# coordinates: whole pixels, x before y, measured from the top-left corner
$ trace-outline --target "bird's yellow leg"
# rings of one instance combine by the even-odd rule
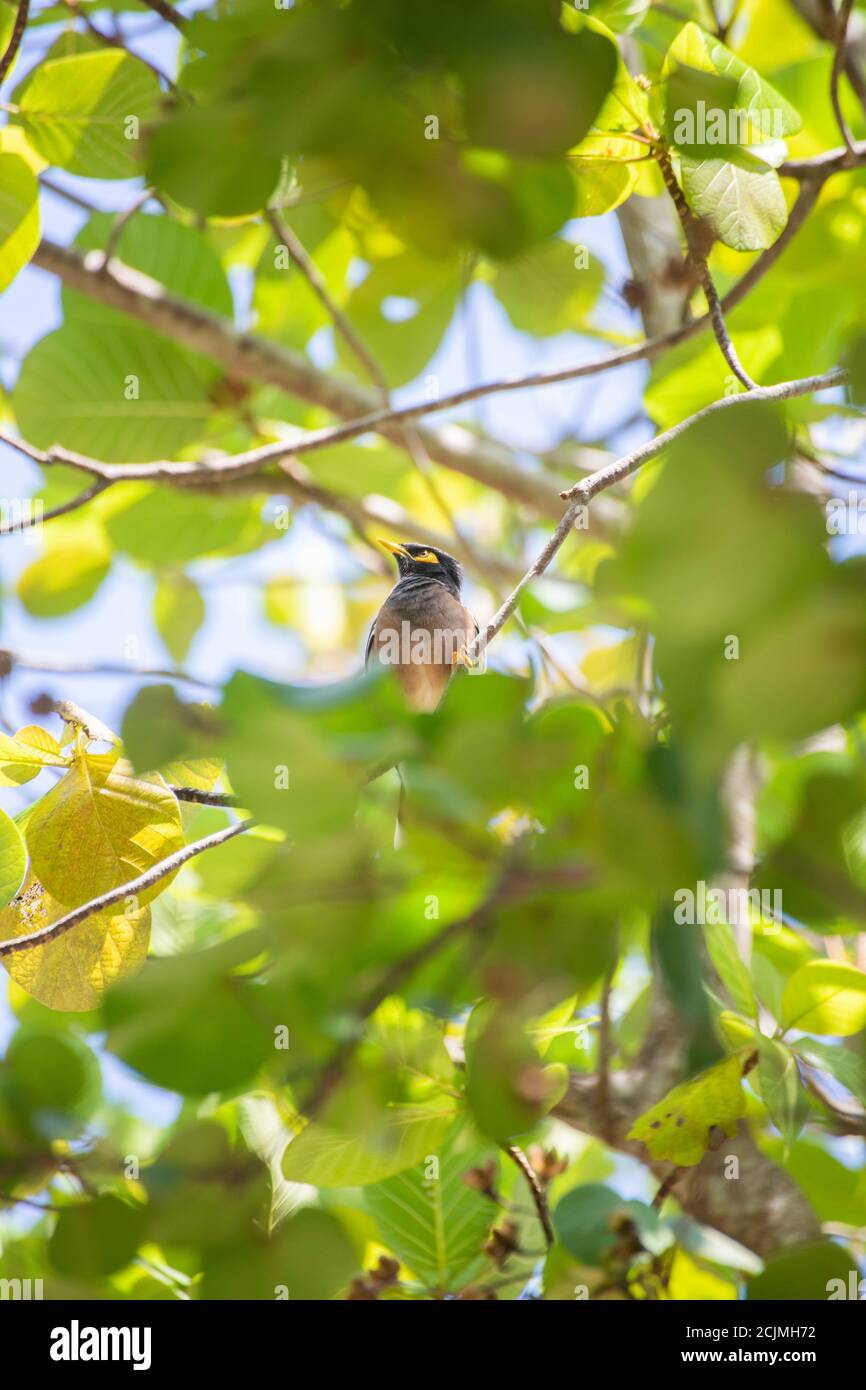
[[[451,662],[452,667],[462,666],[468,670],[474,669],[478,664],[478,660],[470,657],[467,645],[464,641],[456,652],[452,653]]]

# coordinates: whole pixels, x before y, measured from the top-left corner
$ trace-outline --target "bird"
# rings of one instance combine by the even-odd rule
[[[380,537],[377,542],[396,558],[398,579],[372,624],[366,647],[365,667],[369,668],[374,661],[393,668],[410,710],[432,713],[438,706],[457,665],[473,666],[468,651],[479,632],[478,622],[461,601],[462,570],[455,558],[440,548],[413,542],[397,543]]]

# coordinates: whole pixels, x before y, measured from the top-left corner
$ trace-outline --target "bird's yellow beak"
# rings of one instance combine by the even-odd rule
[[[401,545],[384,538],[377,538],[378,543],[383,546],[386,550],[395,555],[401,556],[407,559],[412,559],[407,550]]]

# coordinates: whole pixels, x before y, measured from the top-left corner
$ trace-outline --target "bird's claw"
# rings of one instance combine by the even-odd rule
[[[452,653],[451,664],[453,668],[461,666],[470,671],[474,669],[478,664],[477,659],[471,657],[467,646],[464,642],[456,652]]]

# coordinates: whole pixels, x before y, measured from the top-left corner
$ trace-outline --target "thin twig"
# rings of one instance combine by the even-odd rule
[[[375,359],[355,330],[348,317],[334,299],[317,265],[291,227],[282,217],[276,207],[269,207],[264,215],[278,242],[283,243],[303,276],[331,318],[336,330],[356,357],[373,384],[377,386],[387,400],[389,392],[388,383]]]
[[[678,215],[685,239],[689,258],[700,277],[707,303],[713,332],[724,358],[739,381],[749,390],[757,385],[742,366],[726,325],[719,296],[709,268],[703,243],[705,239],[700,222],[691,211],[673,171],[670,154],[666,148],[658,148],[657,159],[665,184]]]
[[[600,1137],[609,1145],[614,1142],[614,1129],[610,1101],[610,1077],[612,1050],[612,1039],[610,1009],[610,1001],[613,981],[619,963],[618,954],[619,930],[616,926],[612,946],[612,958],[602,984],[600,999],[599,1043],[596,1100],[598,1108]]]
[[[678,1181],[689,1169],[678,1166],[666,1177],[657,1190],[652,1200],[651,1205],[656,1212],[660,1211],[665,1201]]]
[[[823,375],[779,383],[771,386],[758,387],[719,399],[638,447],[628,454],[596,471],[560,494],[565,499],[578,498],[586,502],[603,490],[633,473],[645,462],[659,454],[679,437],[699,422],[718,412],[738,407],[747,402],[770,402],[788,399],[829,389],[844,384],[848,374],[842,369],[835,369]]]
[[[148,68],[174,95],[180,95],[180,89],[168,75],[148,58],[131,50],[126,43],[122,33],[108,34],[103,31],[94,23],[86,9],[82,5],[81,0],[63,0],[73,15],[82,19],[87,30],[97,42],[108,48],[124,51]]]
[[[151,188],[147,186],[127,208],[117,214],[108,233],[103,251],[103,265],[107,266],[113,257],[123,233],[129,223],[154,195]]]
[[[179,800],[192,803],[218,807],[236,807],[239,803],[237,797],[229,793],[203,790],[187,786],[179,786],[169,784],[168,788],[175,796]]]
[[[16,669],[39,674],[59,675],[115,676],[139,677],[175,681],[210,689],[218,689],[217,682],[202,679],[182,670],[136,666],[131,664],[108,662],[73,662],[61,661],[51,657],[28,657],[0,647],[0,678],[7,676]]]
[[[842,0],[836,20],[836,29],[835,49],[831,74],[831,101],[838,126],[844,143],[852,161],[857,159],[857,148],[841,107],[840,86],[841,75],[847,64],[847,52],[846,47],[848,26],[853,6],[853,0]]]
[[[18,0],[18,7],[11,35],[5,51],[0,59],[0,83],[2,83],[10,69],[17,55],[26,28],[29,11],[29,0]]]
[[[128,898],[135,898],[178,869],[189,860],[207,850],[218,846],[249,829],[255,823],[250,818],[220,830],[177,851],[134,879],[109,891],[74,909],[57,920],[33,933],[0,942],[0,957],[35,948],[56,939],[92,916]]]
[[[555,1238],[548,1205],[546,1194],[537,1174],[524,1153],[517,1145],[503,1145],[503,1151],[510,1157],[520,1170],[527,1182],[544,1236],[547,1249],[551,1249],[555,1242]]]
[[[186,21],[185,17],[167,0],[142,0],[142,3],[176,28],[183,31]]]
[[[108,479],[96,478],[92,485],[74,497],[45,512],[35,508],[30,515],[22,518],[18,521],[0,525],[0,536],[18,533],[79,509],[112,485]]]

